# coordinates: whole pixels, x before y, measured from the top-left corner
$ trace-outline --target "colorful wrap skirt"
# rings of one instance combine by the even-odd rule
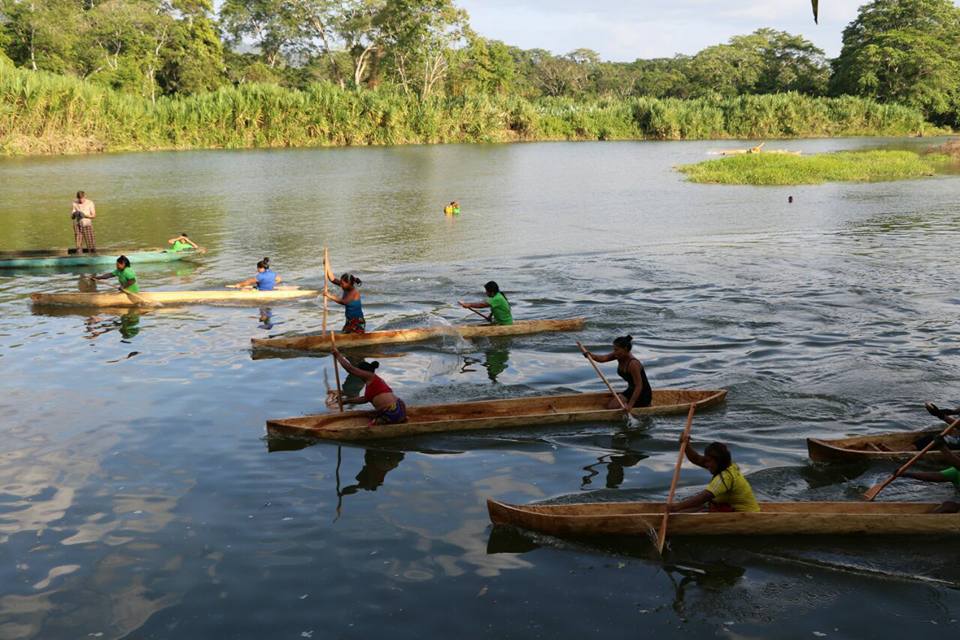
[[[397,399],[396,403],[390,408],[383,410],[377,410],[370,422],[371,425],[394,424],[402,423],[407,421],[406,406],[403,400]]]
[[[343,333],[348,333],[361,334],[365,333],[365,318],[363,316],[356,318],[351,318],[347,319],[345,324],[342,329]]]

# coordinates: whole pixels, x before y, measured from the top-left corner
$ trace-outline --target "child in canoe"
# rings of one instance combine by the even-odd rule
[[[118,279],[120,291],[135,293],[139,293],[139,289],[135,272],[133,271],[129,260],[125,255],[120,255],[116,261],[116,268],[114,271],[94,276],[93,279],[98,280],[108,279],[114,277]]]
[[[188,238],[187,233],[180,233],[182,234],[168,240],[168,244],[172,246],[168,249],[171,253],[175,253],[187,250],[195,250],[201,253],[203,250],[200,246]]]
[[[613,342],[613,351],[604,355],[596,355],[589,351],[584,351],[584,356],[596,362],[604,362],[617,361],[617,372],[628,385],[626,389],[620,393],[628,410],[638,407],[648,407],[652,401],[652,390],[648,381],[642,362],[632,355],[632,336],[628,335],[616,338]],[[607,404],[607,409],[615,409],[620,407],[619,403],[616,398],[612,398]]]
[[[343,404],[362,404],[368,402],[372,404],[375,410],[371,416],[370,425],[399,424],[407,421],[406,404],[394,394],[388,384],[374,372],[379,366],[379,362],[361,362],[355,366],[334,347],[332,351],[334,356],[347,372],[362,379],[365,385],[364,396],[348,397],[343,399]]]
[[[275,289],[276,285],[282,282],[282,278],[270,269],[269,257],[266,257],[257,263],[257,274],[253,277],[233,285],[234,288],[245,288],[252,287],[261,291],[271,291]]]
[[[690,462],[706,469],[712,474],[713,478],[704,490],[672,505],[670,511],[700,511],[705,505],[710,512],[758,512],[760,509],[750,485],[732,459],[730,452],[726,445],[716,442],[709,444],[701,456],[687,441],[684,453]]]
[[[498,284],[494,281],[489,281],[483,286],[488,299],[484,302],[468,303],[459,300],[460,306],[470,309],[491,308],[491,314],[488,318],[494,325],[513,325],[511,308],[506,296],[501,292]]]
[[[365,319],[362,307],[361,297],[358,287],[362,285],[362,280],[348,273],[343,274],[339,279],[334,277],[331,268],[327,265],[325,275],[331,283],[341,287],[343,296],[339,298],[332,294],[324,292],[325,296],[332,301],[344,306],[345,310],[346,320],[342,329],[343,333],[355,333],[360,334],[365,333]]]

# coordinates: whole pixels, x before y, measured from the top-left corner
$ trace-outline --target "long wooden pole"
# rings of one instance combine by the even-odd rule
[[[691,403],[688,413],[686,425],[680,441],[680,449],[674,472],[665,507],[664,513],[657,541],[657,551],[662,554],[665,543],[669,516],[677,484],[690,434],[693,419],[696,407],[695,403]]]
[[[578,340],[576,343],[593,367],[596,372],[607,387],[617,400],[624,412],[628,415],[631,415],[622,399],[618,393],[614,391],[607,379],[590,356],[584,346]]]
[[[875,485],[868,490],[864,495],[865,500],[869,501],[873,501],[877,495],[931,449],[933,448],[935,441],[934,439],[916,454],[916,455],[903,465],[892,475],[883,482]],[[946,436],[960,424],[960,418],[958,418],[950,423],[948,427],[940,433],[940,437]]]
[[[327,270],[328,268],[328,252],[326,247],[324,247],[323,266],[324,271],[323,276],[324,280],[323,323],[322,328],[325,336],[327,332],[327,324],[328,302],[327,296],[328,286]],[[333,358],[339,411],[343,413],[343,403],[338,360],[334,353]],[[330,336],[332,346],[336,348],[334,333],[332,330]]]
[[[323,278],[324,282],[323,291],[323,303],[322,332],[325,336],[327,332],[327,326],[328,304],[327,300],[328,284],[327,272],[328,258],[328,252],[327,247],[324,247],[323,258]]]

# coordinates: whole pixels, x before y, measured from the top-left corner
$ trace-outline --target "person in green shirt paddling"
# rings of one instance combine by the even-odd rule
[[[960,492],[960,456],[950,449],[945,439],[941,434],[933,438],[934,448],[938,449],[948,464],[952,465],[940,471],[916,471],[908,470],[903,472],[900,477],[929,482],[949,482],[953,484],[956,490]],[[935,509],[933,513],[960,513],[960,501],[945,501]]]
[[[102,280],[117,277],[119,284],[119,290],[132,293],[140,293],[135,272],[132,270],[129,259],[124,255],[117,257],[116,268],[114,271],[92,277],[96,280]]]
[[[513,320],[510,305],[506,297],[500,290],[498,284],[494,281],[489,281],[484,286],[487,297],[486,302],[467,303],[459,300],[459,303],[462,307],[470,309],[491,308],[491,315],[486,318],[494,324],[499,325],[513,325]]]
[[[200,246],[188,238],[187,233],[182,233],[178,236],[168,240],[168,244],[171,245],[169,251],[174,253],[192,249],[201,252],[204,250]]]

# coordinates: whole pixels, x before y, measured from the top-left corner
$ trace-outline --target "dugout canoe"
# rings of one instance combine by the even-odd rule
[[[98,293],[33,293],[30,298],[35,306],[57,305],[92,308],[109,307],[114,308],[149,307],[151,303],[169,305],[199,303],[224,304],[258,304],[271,303],[302,298],[319,296],[320,292],[314,290],[294,289],[281,289],[270,291],[246,290],[176,291],[157,291],[141,292],[132,296],[117,291]]]
[[[845,502],[760,502],[761,511],[753,513],[676,513],[669,515],[668,536],[764,535],[771,536],[819,535],[960,535],[960,514],[933,514],[939,503],[849,501]],[[664,503],[607,502],[537,505],[514,505],[488,499],[487,503],[490,520],[496,525],[506,525],[559,537],[648,536],[659,529],[663,517]]]
[[[831,440],[807,438],[808,455],[813,462],[899,461],[906,461],[918,452],[913,443],[919,436],[939,434],[943,429],[931,429],[909,432],[901,432],[849,437]],[[942,452],[931,450],[920,460],[937,464],[945,462]]]
[[[267,436],[294,437],[342,441],[372,440],[433,433],[585,422],[615,422],[624,420],[621,409],[605,409],[610,393],[594,393],[533,397],[434,405],[407,406],[408,422],[402,424],[369,426],[370,411],[346,411],[281,419],[267,420]],[[635,416],[685,414],[692,402],[700,409],[717,405],[725,399],[727,390],[678,390],[661,389],[653,391],[652,406],[633,409]]]
[[[493,325],[479,324],[368,332],[363,334],[336,333],[337,348],[361,347],[375,345],[417,342],[445,336],[458,335],[464,338],[510,336],[559,331],[574,331],[582,329],[585,325],[585,318],[573,318],[556,320],[534,320],[518,321],[510,325]],[[331,347],[330,333],[258,339],[251,339],[253,350],[262,350],[329,351]]]
[[[39,268],[108,265],[114,264],[118,255],[126,255],[134,266],[146,263],[160,263],[177,261],[199,254],[192,250],[173,252],[160,249],[149,249],[127,252],[120,250],[105,250],[94,253],[77,253],[75,249],[55,249],[51,250],[37,250],[0,252],[0,268]]]

